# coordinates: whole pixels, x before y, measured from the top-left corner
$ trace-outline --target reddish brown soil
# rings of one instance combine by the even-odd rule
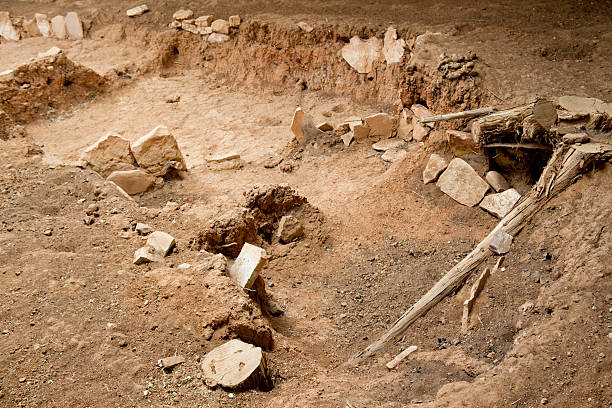
[[[440,303],[406,332],[404,337],[356,368],[342,364],[373,341],[490,231],[497,221],[479,209],[460,206],[433,185],[422,185],[421,173],[430,152],[452,156],[438,134],[397,164],[388,165],[366,143],[349,146],[323,140],[296,151],[288,129],[293,111],[299,104],[319,121],[393,110],[396,103],[420,101],[441,112],[488,104],[511,105],[536,95],[576,94],[612,100],[611,2],[480,2],[458,6],[453,2],[240,2],[149,1],[151,12],[130,21],[123,13],[136,4],[120,1],[57,2],[0,1],[0,9],[16,14],[81,12],[89,37],[77,42],[37,38],[11,43],[0,40],[0,72],[27,62],[38,53],[58,44],[69,58],[104,76],[105,84],[87,79],[88,92],[55,94],[57,107],[39,116],[20,104],[17,117],[29,135],[0,142],[0,332],[0,402],[0,406],[354,407],[457,406],[471,407],[610,406],[612,399],[612,245],[612,166],[604,163],[550,202],[517,237],[503,270],[491,276],[475,305],[469,333],[460,334],[461,311],[472,281]],[[219,272],[218,259],[198,251],[197,239],[215,219],[245,203],[243,193],[255,185],[286,182],[308,201],[308,206],[294,212],[306,222],[305,237],[288,245],[261,240],[271,259],[262,273],[268,295],[285,310],[281,317],[270,317]],[[110,130],[134,140],[162,122],[176,135],[190,170],[185,177],[129,201],[108,187],[96,173],[71,166],[84,148]],[[270,391],[229,392],[204,386],[198,363],[203,354],[234,336],[266,346],[276,388]],[[377,66],[372,80],[356,74],[338,57],[338,49],[353,35],[380,35],[392,23],[407,40],[434,31],[415,71]],[[165,27],[179,7],[222,17],[240,13],[245,22],[233,41],[225,47],[210,47],[187,33],[169,32]],[[133,266],[132,256],[143,240],[136,233],[126,232],[135,220],[176,236],[177,248],[161,265]],[[445,81],[430,67],[440,52],[464,54],[473,50],[479,57],[475,80]],[[240,152],[242,161],[219,167],[206,162],[206,157],[231,151]],[[391,372],[383,364],[411,344],[420,349]],[[284,154],[294,171],[264,168],[263,164],[271,154]],[[169,373],[156,367],[157,359],[176,354],[187,361]],[[101,208],[92,226],[83,223],[86,208],[94,202]],[[315,25],[315,32],[305,36],[294,25],[303,20]],[[509,176],[522,194],[530,188],[527,178]],[[39,104],[52,93],[18,96]],[[186,261],[194,266],[184,272],[177,267]],[[178,94],[181,102],[169,104],[165,100]]]

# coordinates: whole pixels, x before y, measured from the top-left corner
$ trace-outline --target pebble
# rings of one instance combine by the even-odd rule
[[[605,353],[600,353],[599,356],[600,358],[604,359],[606,357]]]
[[[8,335],[9,333],[9,331],[7,330],[3,330],[2,333],[4,335]]]
[[[229,393],[228,396],[228,398],[233,399],[234,397],[234,393]]]
[[[544,398],[542,398],[540,402],[541,402],[542,405],[544,405],[548,404],[549,400],[548,402],[548,399]]]
[[[52,234],[52,230],[50,229],[45,230],[43,233],[45,236],[51,236]]]

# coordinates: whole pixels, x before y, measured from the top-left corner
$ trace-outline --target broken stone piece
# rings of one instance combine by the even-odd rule
[[[53,34],[56,38],[60,39],[64,39],[67,37],[65,21],[64,17],[60,15],[56,16],[51,19],[51,26]]]
[[[366,139],[370,136],[370,128],[365,124],[357,124],[352,127],[352,132],[356,141],[362,141]]]
[[[156,254],[160,255],[163,257],[167,256],[172,249],[176,243],[175,239],[170,235],[164,232],[159,231],[155,231],[148,237],[147,242],[147,246],[153,248]]]
[[[383,139],[380,141],[372,145],[372,148],[377,151],[386,151],[390,149],[397,148],[401,146],[405,143],[403,139],[397,138],[392,138],[390,139]]]
[[[590,137],[586,134],[582,133],[573,133],[569,134],[563,135],[562,140],[565,144],[577,144],[586,143],[590,141]]]
[[[486,211],[499,218],[505,217],[512,209],[521,197],[521,195],[514,189],[512,188],[499,193],[487,195],[480,204],[480,207]]]
[[[103,176],[108,177],[112,172],[122,170],[133,170],[136,166],[136,162],[130,149],[130,142],[118,135],[108,133],[89,147],[81,154],[79,162],[81,167],[89,167]],[[51,52],[56,50],[52,49],[42,56],[53,55]]]
[[[397,134],[397,136],[407,142],[411,141],[413,137],[412,134],[413,130],[412,123],[412,112],[406,109],[403,109],[399,116]]]
[[[495,171],[488,171],[485,177],[486,180],[496,192],[500,192],[509,189],[510,187],[509,183],[506,180],[499,172]]]
[[[393,27],[389,27],[385,33],[383,49],[382,50],[384,56],[387,64],[398,63],[400,62],[404,54],[404,49],[406,44],[404,39],[397,39],[397,30]]]
[[[288,243],[299,237],[303,234],[304,230],[301,224],[298,219],[290,215],[282,217],[280,221],[278,226],[277,235],[279,242],[284,243]]]
[[[126,11],[127,16],[130,17],[134,17],[139,16],[150,10],[146,4],[144,4],[130,9]]]
[[[135,251],[133,262],[136,265],[140,265],[145,263],[156,262],[160,262],[163,260],[163,256],[157,254],[153,248],[149,246],[144,246]]]
[[[83,39],[84,35],[83,31],[82,24],[76,12],[70,12],[66,14],[65,20],[66,30],[69,37],[73,39]]]
[[[13,41],[18,41],[21,37],[14,27],[8,12],[0,12],[0,36],[8,40]]]
[[[314,29],[311,25],[305,22],[300,22],[297,24],[300,29],[305,32],[308,33],[312,32]]]
[[[36,13],[34,17],[39,30],[39,31],[43,37],[48,37],[50,36],[52,32],[51,25],[48,19],[46,14]]]
[[[239,15],[232,15],[234,16],[230,16],[228,20],[229,24],[230,27],[237,28],[239,27],[241,23],[241,19]]]
[[[388,162],[393,163],[401,160],[407,155],[407,151],[403,149],[393,148],[386,151],[385,152],[381,157],[382,160]]]
[[[241,155],[235,152],[231,152],[229,153],[222,154],[215,156],[211,156],[207,158],[207,162],[214,163],[218,163],[226,161],[228,161],[236,159],[240,159]]]
[[[420,142],[425,140],[429,134],[429,128],[425,126],[421,123],[420,122],[416,115],[412,117],[413,138],[414,140]]]
[[[382,46],[380,39],[373,37],[365,41],[361,40],[358,36],[354,36],[350,40],[349,44],[347,44],[341,49],[342,56],[347,63],[358,72],[364,74],[370,73],[373,67],[373,63],[379,59]]]
[[[39,58],[44,58],[48,57],[55,56],[61,53],[62,51],[61,49],[55,46],[46,51],[47,52],[39,52],[37,56]],[[128,143],[128,148],[129,146],[129,141]]]
[[[341,138],[345,146],[349,146],[354,139],[354,135],[353,132],[348,132],[341,136]]]
[[[513,236],[504,231],[500,229],[493,235],[489,244],[489,250],[497,255],[503,255],[509,252],[513,241]]]
[[[27,19],[29,20],[24,20],[23,25],[23,27],[28,37],[36,37],[41,35],[41,33],[39,29],[35,19]]]
[[[193,34],[200,34],[200,28],[194,24],[186,22],[189,20],[185,20],[181,22],[181,28],[185,31],[189,32]],[[188,21],[192,21],[194,20],[190,20]]]
[[[328,132],[333,130],[333,126],[328,122],[324,122],[319,124],[315,127],[318,129],[325,132]]]
[[[107,177],[107,181],[111,181],[124,190],[127,194],[131,195],[144,193],[148,190],[155,184],[156,178],[141,169],[136,169],[132,170],[122,170],[114,171]]]
[[[490,187],[476,172],[470,165],[460,158],[454,158],[440,177],[437,183],[438,187],[446,194],[461,204],[472,207],[480,202]]]
[[[458,157],[463,156],[467,154],[473,154],[478,152],[478,148],[475,143],[471,133],[454,130],[447,130],[446,133],[447,137],[447,141],[452,152]]]
[[[201,16],[194,20],[194,24],[199,27],[202,28],[209,27],[213,21],[213,16],[211,15],[204,15],[206,16]]]
[[[309,138],[315,137],[319,135],[323,135],[324,133],[313,125],[311,120],[309,116],[303,111],[301,107],[298,107],[295,111],[292,121],[291,126],[291,130],[297,140],[299,144],[305,144]]]
[[[364,118],[364,122],[369,128],[369,136],[379,136],[385,138],[391,137],[393,131],[394,123],[394,119],[391,115],[384,113],[379,113]]]
[[[434,153],[430,157],[426,166],[423,172],[423,180],[424,184],[430,183],[436,180],[441,173],[447,168],[448,164],[446,160],[441,156]]]
[[[432,114],[430,110],[424,106],[420,104],[413,104],[410,109],[419,120],[424,118],[427,117],[432,116]],[[427,125],[433,127],[433,124],[429,125],[430,124]]]
[[[211,27],[213,31],[214,32],[227,35],[229,34],[230,24],[228,21],[220,19],[219,19],[212,22]]]
[[[184,9],[183,9],[176,11],[173,15],[173,19],[176,20],[180,21],[192,18],[194,14],[192,10]]]
[[[181,356],[170,356],[172,357],[168,357],[160,359],[159,359],[157,363],[159,367],[165,369],[169,370],[176,366],[185,362],[185,358]]]
[[[138,165],[150,173],[157,176],[163,176],[174,170],[185,171],[187,168],[182,154],[174,137],[165,126],[159,126],[150,132],[131,144],[131,150]]]
[[[147,235],[153,232],[153,230],[148,224],[142,223],[137,223],[135,227],[135,231],[140,235]]]
[[[260,270],[263,268],[267,261],[267,255],[265,250],[249,243],[245,243],[242,248],[239,255],[230,269],[229,274],[231,279],[237,284],[244,289],[250,289],[259,275]]]
[[[612,117],[612,103],[607,103],[599,99],[586,97],[570,96],[563,96],[558,98],[558,105],[562,108],[570,112],[582,112],[591,114],[598,113],[605,113]]]
[[[221,43],[226,42],[230,40],[230,37],[227,35],[219,33],[213,33],[209,35],[208,40],[211,43]]]

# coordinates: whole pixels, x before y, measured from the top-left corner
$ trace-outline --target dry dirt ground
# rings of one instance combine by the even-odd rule
[[[420,101],[439,113],[490,104],[510,106],[534,96],[577,95],[612,100],[612,2],[438,2],[244,1],[149,1],[150,13],[129,21],[124,10],[137,4],[118,0],[57,2],[0,1],[0,8],[14,15],[55,14],[78,10],[88,30],[84,41],[32,38],[13,43],[0,40],[0,72],[20,65],[53,46],[59,46],[70,59],[94,70],[107,80],[93,99],[55,107],[23,123],[28,136],[0,142],[0,406],[269,407],[522,407],[549,406],[603,407],[612,406],[612,165],[603,163],[550,202],[518,236],[502,270],[491,276],[476,303],[469,332],[461,334],[461,312],[473,279],[416,322],[399,341],[355,368],[343,363],[372,342],[493,228],[498,220],[479,209],[461,206],[432,185],[423,185],[420,175],[431,152],[453,157],[442,138],[432,137],[423,147],[413,143],[406,159],[389,165],[366,142],[351,145],[321,140],[296,151],[289,125],[295,106],[301,106],[318,121],[394,111],[398,100],[407,105]],[[285,312],[279,317],[268,316],[212,268],[209,255],[196,249],[197,236],[213,219],[243,203],[243,193],[255,185],[287,183],[313,206],[304,238],[290,244],[264,243],[271,259],[262,273],[268,293]],[[129,200],[107,186],[97,173],[73,166],[82,150],[111,130],[133,141],[163,123],[175,136],[190,168],[183,179],[168,180],[161,188]],[[198,362],[211,348],[255,330],[274,339],[267,351],[275,386],[272,391],[229,392],[204,386]],[[338,50],[353,35],[380,35],[392,23],[407,40],[429,32],[415,68],[377,66],[371,79],[356,74],[338,57]],[[245,20],[234,40],[223,46],[206,46],[196,36],[167,29],[172,13],[181,7],[223,18],[239,13]],[[129,226],[141,221],[177,237],[177,249],[162,263],[136,267],[131,258],[143,241]],[[428,68],[441,52],[465,54],[471,50],[478,55],[478,77],[456,83],[445,83]],[[383,364],[412,344],[419,350],[391,372]],[[168,373],[155,366],[158,359],[177,354],[187,361]],[[241,161],[212,166],[205,158],[230,152],[240,153]],[[284,156],[292,171],[263,167],[272,155]],[[94,202],[100,209],[93,225],[84,225],[85,210]],[[530,190],[530,180],[517,176],[512,181],[522,194]],[[304,19],[316,27],[312,34],[301,33],[294,24]],[[177,266],[186,262],[195,266],[185,271]],[[165,101],[179,95],[177,104]]]

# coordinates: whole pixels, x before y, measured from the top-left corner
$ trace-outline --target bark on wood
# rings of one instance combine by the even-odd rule
[[[206,355],[201,365],[207,385],[212,387],[219,385],[228,389],[245,390],[247,389],[258,388],[265,392],[273,388],[273,384],[267,366],[265,355],[260,348],[247,343],[242,342],[241,340],[236,339],[228,342],[214,349]]]
[[[422,123],[430,123],[458,119],[468,118],[472,118],[491,113],[495,111],[496,109],[492,107],[486,107],[482,108],[471,110],[433,116],[425,117],[419,120]]]
[[[497,112],[477,119],[472,124],[472,134],[476,144],[483,145],[496,142],[508,142],[512,143],[521,142],[532,142],[551,145],[556,143],[556,137],[550,130],[557,120],[557,115],[554,105],[549,101],[542,99],[527,104],[510,109]]]
[[[590,169],[590,165],[595,161],[612,157],[612,145],[599,143],[590,143],[582,145],[559,145],[554,151],[539,180],[530,193],[525,195],[517,204],[511,212],[506,215],[483,241],[476,246],[473,251],[457,264],[441,279],[419,300],[398,319],[391,328],[376,341],[350,359],[347,364],[353,365],[382,349],[386,344],[404,333],[419,317],[423,315],[468,278],[471,273],[492,254],[488,249],[490,239],[500,229],[511,235],[515,236],[531,218],[536,213],[553,197],[557,195],[574,182],[577,177]]]

